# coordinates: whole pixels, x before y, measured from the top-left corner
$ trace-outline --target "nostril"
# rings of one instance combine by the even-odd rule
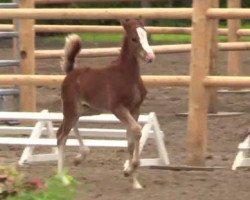
[[[149,53],[147,55],[149,61],[150,59],[152,62],[155,58],[155,54],[153,53]]]
[[[150,59],[149,62],[150,63],[154,60],[152,59]]]
[[[152,63],[155,58],[155,54],[153,53],[147,53],[146,58],[147,62],[151,63],[151,61]]]
[[[152,62],[155,58],[155,54],[153,53],[151,53],[151,56]]]

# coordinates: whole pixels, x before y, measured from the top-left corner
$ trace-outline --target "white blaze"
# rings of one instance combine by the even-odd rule
[[[139,27],[137,29],[136,27],[137,34],[138,34],[141,45],[145,52],[149,53],[153,53],[153,51],[151,47],[149,45],[147,37],[147,33],[146,32],[143,28]]]

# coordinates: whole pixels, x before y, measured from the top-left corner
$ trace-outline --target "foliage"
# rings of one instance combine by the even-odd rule
[[[21,191],[22,184],[23,174],[17,172],[17,170],[13,167],[8,167],[0,166],[0,199],[4,199],[6,197],[10,195],[14,195]]]
[[[14,167],[0,167],[0,200],[73,200],[76,196],[77,192],[76,188],[77,184],[73,177],[65,174],[62,176],[56,176],[52,177],[47,181],[45,183],[41,180],[37,178],[37,179],[31,181],[27,181],[22,173],[18,172]]]
[[[13,1],[11,0],[1,0],[1,3],[11,3]]]

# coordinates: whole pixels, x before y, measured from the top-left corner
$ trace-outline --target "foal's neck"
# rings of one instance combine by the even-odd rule
[[[138,70],[135,68],[139,68],[139,66],[137,56],[135,52],[133,51],[136,51],[129,46],[128,38],[126,35],[123,41],[123,44],[121,50],[121,54],[120,52],[119,60],[123,63],[121,64],[125,64],[127,68],[133,68],[134,70]]]

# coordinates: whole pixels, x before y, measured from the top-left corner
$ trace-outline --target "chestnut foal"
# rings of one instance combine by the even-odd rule
[[[81,49],[81,41],[78,35],[73,34],[69,35],[66,39],[64,50],[64,56],[62,62],[62,68],[67,74],[62,84],[61,91],[61,95],[63,107],[63,120],[57,132],[57,142],[59,150],[59,160],[58,167],[59,173],[62,172],[63,166],[65,144],[69,133],[73,126],[80,145],[80,154],[77,155],[76,160],[77,164],[87,154],[88,148],[83,143],[79,134],[77,126],[78,118],[82,115],[86,115],[86,109],[88,107],[101,112],[112,112],[127,128],[127,134],[129,159],[124,166],[124,176],[132,175],[134,188],[142,188],[136,177],[136,170],[139,165],[139,141],[141,137],[141,125],[137,122],[140,112],[140,106],[144,99],[146,94],[146,90],[140,75],[138,57],[142,58],[148,63],[153,61],[155,56],[151,48],[148,43],[147,34],[144,28],[141,20],[129,19],[131,20],[120,20],[125,32],[125,36],[119,57],[108,65],[93,68],[87,67],[75,68],[75,58]]]

